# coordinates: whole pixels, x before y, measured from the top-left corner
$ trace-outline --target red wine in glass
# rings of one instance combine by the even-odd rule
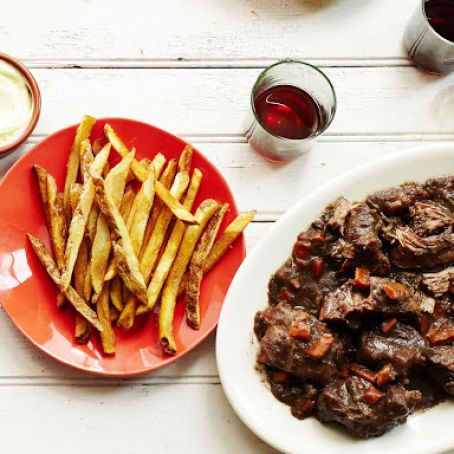
[[[454,42],[454,0],[429,0],[425,2],[425,10],[428,21],[434,30],[444,38],[450,41]]]
[[[404,44],[407,50],[409,57],[413,60],[415,64],[429,71],[439,73],[445,73],[454,71],[454,0],[421,0],[405,31],[404,38]]]
[[[255,98],[254,103],[255,110],[260,121],[263,127],[273,135],[289,139],[304,139],[312,136],[316,134],[318,130],[323,129],[325,122],[325,116],[323,110],[313,98],[305,91],[298,87],[290,85],[277,85],[269,88],[261,93]]]

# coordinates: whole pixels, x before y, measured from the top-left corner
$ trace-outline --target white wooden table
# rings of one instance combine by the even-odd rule
[[[85,112],[95,116],[123,116],[143,120],[175,133],[192,142],[221,170],[231,187],[241,210],[258,209],[257,218],[246,234],[248,249],[255,245],[281,213],[308,192],[347,169],[418,144],[454,141],[454,75],[439,77],[419,72],[406,58],[401,46],[402,31],[418,0],[133,0],[118,2],[111,0],[0,0],[0,50],[22,59],[34,73],[42,89],[43,105],[41,119],[31,139],[15,154],[0,162],[0,176],[24,152],[50,132],[78,121]],[[215,361],[214,336],[175,365],[146,376],[127,380],[102,379],[80,373],[56,363],[27,342],[0,309],[0,452],[7,454],[24,453],[127,453],[138,452],[173,453],[261,453],[274,452],[249,432],[232,411],[221,389]],[[251,151],[244,139],[242,125],[252,84],[264,66],[285,57],[301,58],[322,67],[334,83],[338,96],[338,113],[331,127],[308,155],[287,165],[272,165]]]

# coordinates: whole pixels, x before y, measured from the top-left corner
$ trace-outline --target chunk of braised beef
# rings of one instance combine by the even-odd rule
[[[424,185],[425,191],[429,194],[430,198],[435,200],[444,205],[452,211],[454,211],[454,176],[449,176],[445,177],[441,177],[429,179]]]
[[[427,336],[431,345],[436,345],[452,343],[454,342],[454,318],[442,316],[434,320],[429,329],[427,333]]]
[[[351,203],[344,197],[339,197],[328,209],[329,213],[327,221],[327,226],[335,230],[339,231],[342,236],[344,234],[345,222],[351,208]]]
[[[421,282],[424,288],[431,294],[436,297],[441,297],[443,294],[448,292],[450,284],[454,282],[454,266],[449,266],[443,270],[435,273],[424,273],[422,276],[422,280]]]
[[[328,383],[337,376],[337,364],[343,360],[344,354],[343,347],[337,338],[331,332],[325,324],[319,321],[300,307],[292,307],[288,305],[281,304],[269,310],[269,322],[267,330],[260,340],[260,361],[267,365],[296,375],[302,378],[311,379],[321,383]],[[305,333],[309,331],[309,336],[299,336],[295,335],[299,329],[304,329]]]
[[[418,391],[408,391],[401,385],[391,385],[386,390],[380,391],[368,381],[356,376],[352,376],[345,379],[339,379],[329,384],[321,391],[317,401],[317,414],[319,419],[324,422],[336,422],[342,424],[352,434],[363,438],[379,436],[396,426],[405,422],[408,416],[413,410],[421,395]]]
[[[454,396],[454,345],[442,345],[433,347],[429,349],[427,354],[430,372],[437,383],[450,395]]]
[[[359,291],[352,289],[351,283],[346,283],[339,288],[326,295],[321,306],[319,317],[321,321],[340,322],[357,327],[357,317],[366,313],[372,312],[375,306]]]
[[[389,261],[382,249],[382,243],[378,235],[382,225],[380,217],[375,210],[363,203],[360,203],[351,208],[349,216],[346,223],[345,234],[345,240],[353,245],[355,252],[354,261],[357,267],[363,265],[374,274],[385,275],[389,270]]]
[[[398,322],[392,331],[385,333],[378,327],[372,330],[364,332],[361,337],[360,346],[358,352],[358,359],[362,362],[366,364],[383,366],[390,363],[399,375],[406,375],[410,369],[416,366],[425,364],[425,353],[428,347],[427,340],[417,331],[413,327]]]
[[[390,256],[391,263],[397,267],[403,269],[416,269],[421,268],[428,269],[440,265],[447,264],[454,261],[454,233],[449,231],[445,231],[441,234],[424,237],[419,236],[411,227],[396,227],[393,232],[388,234],[395,240],[391,247]]]
[[[446,228],[454,226],[454,216],[446,207],[434,201],[427,200],[425,201],[419,201],[410,207],[410,214],[412,218],[412,225],[415,233],[422,236],[426,236],[437,233]]]
[[[367,197],[366,202],[372,207],[379,211],[383,211],[387,215],[391,215],[400,214],[406,210],[418,200],[423,200],[428,198],[428,193],[421,185],[414,183],[406,183],[396,187],[385,190],[378,191]]]

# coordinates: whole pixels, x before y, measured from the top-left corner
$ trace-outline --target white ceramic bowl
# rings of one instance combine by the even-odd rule
[[[327,204],[342,194],[352,201],[362,200],[370,193],[409,181],[421,181],[431,177],[454,173],[454,144],[428,146],[398,153],[388,158],[377,160],[339,177],[303,198],[299,203],[282,216],[270,230],[268,234],[243,262],[232,283],[224,303],[218,327],[216,349],[218,368],[223,388],[232,406],[241,419],[255,434],[274,447],[282,451],[293,453],[322,454],[334,453],[339,454],[407,454],[440,453],[454,448],[454,405],[452,401],[437,406],[428,411],[409,417],[407,423],[395,428],[381,437],[364,440],[353,438],[344,431],[321,423],[313,417],[300,421],[291,415],[289,407],[275,399],[261,376],[255,369],[258,342],[253,333],[253,321],[255,313],[267,306],[267,286],[269,278],[289,256],[297,235],[315,220]]]

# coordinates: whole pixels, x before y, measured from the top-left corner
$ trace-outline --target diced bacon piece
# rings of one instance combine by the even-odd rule
[[[319,280],[323,274],[324,268],[324,263],[323,259],[319,258],[314,258],[311,262],[311,268],[314,279]]]
[[[380,386],[381,386],[390,382],[394,381],[396,377],[396,373],[392,365],[393,364],[386,364],[376,375],[376,384]]]
[[[372,406],[376,405],[379,400],[383,397],[383,393],[381,393],[378,389],[371,385],[363,395],[361,399],[367,403]]]
[[[304,324],[292,325],[289,331],[289,336],[297,339],[306,341],[310,339],[311,335],[311,326],[308,323]]]
[[[351,374],[362,378],[370,382],[370,383],[374,383],[376,378],[376,374],[368,369],[360,365],[356,364],[352,364],[350,367]]]
[[[383,289],[385,293],[388,298],[394,301],[401,301],[405,300],[408,296],[408,291],[406,287],[402,284],[398,282],[393,282],[395,283],[391,283],[385,284],[383,285]]]
[[[355,271],[355,277],[353,281],[352,282],[354,286],[360,289],[365,289],[369,288],[370,284],[370,274],[368,270],[364,268],[358,267],[357,267]]]
[[[326,333],[312,343],[307,349],[305,353],[309,357],[316,360],[320,360],[331,348],[335,341],[334,337],[330,333]]]
[[[392,331],[395,327],[397,323],[397,321],[395,318],[391,318],[382,322],[381,327],[381,331],[385,334],[387,334]]]

